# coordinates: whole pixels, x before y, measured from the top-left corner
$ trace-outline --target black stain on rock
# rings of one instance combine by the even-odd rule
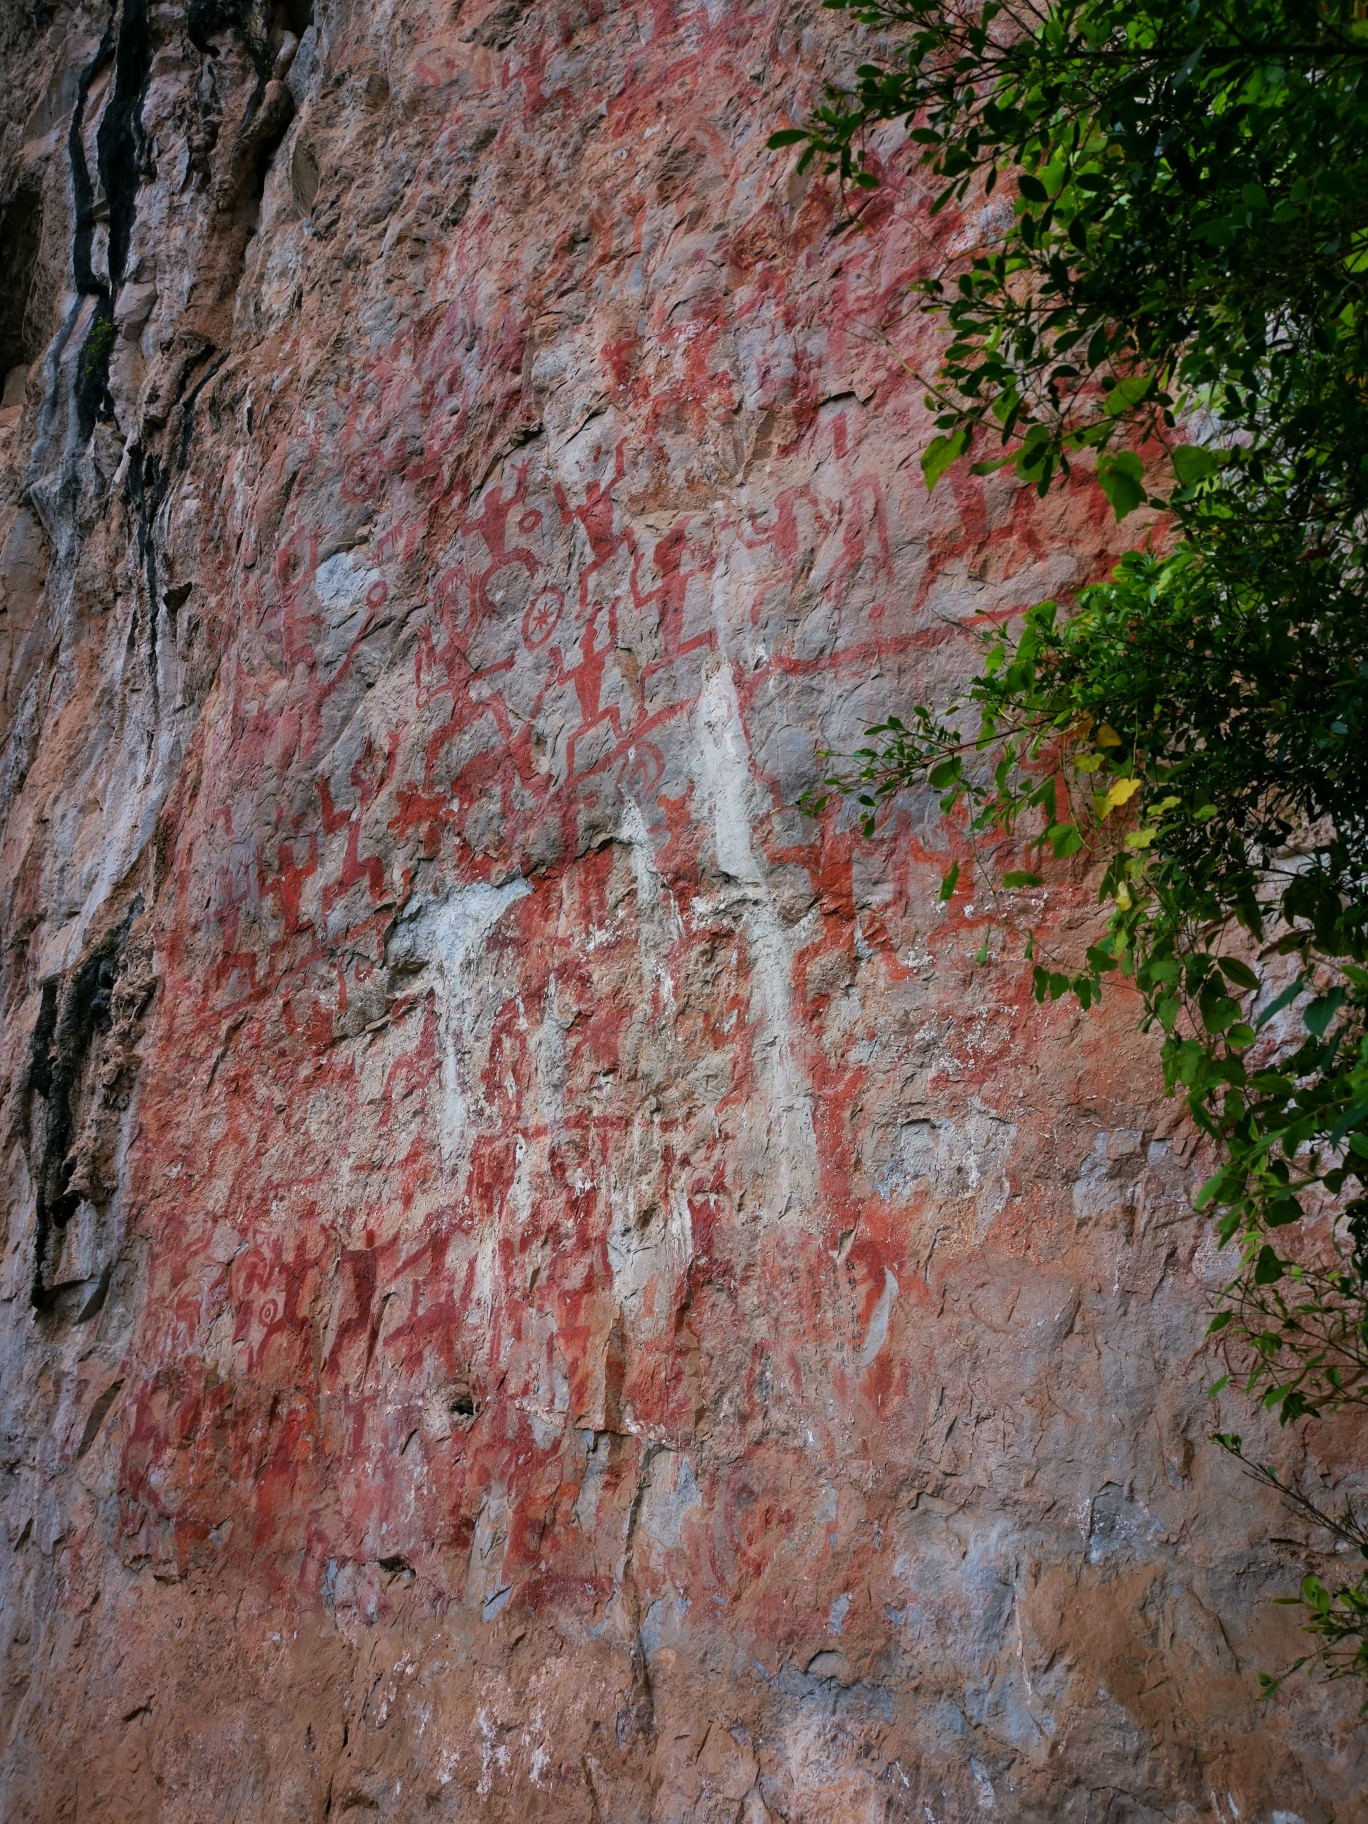
[[[116,294],[126,269],[136,215],[137,196],[144,156],[144,136],[141,118],[142,102],[149,82],[153,51],[148,15],[148,0],[125,0],[117,39],[113,88],[96,135],[98,167],[108,209],[109,231],[108,267],[111,292]]]
[[[78,1460],[84,1456],[93,1443],[108,1413],[124,1384],[123,1379],[119,1377],[96,1400],[89,1415],[75,1455]]]
[[[122,923],[107,934],[74,969],[43,981],[31,1049],[27,1088],[42,1103],[30,1125],[36,1141],[32,1166],[36,1195],[35,1253],[31,1297],[35,1308],[49,1310],[56,1289],[50,1279],[54,1246],[84,1197],[99,1203],[110,1191],[103,1154],[109,1151],[109,1135],[99,1130],[115,1126],[131,1089],[131,1050],[153,987],[145,956],[127,956],[130,927],[143,907],[136,899]],[[104,1301],[98,1278],[82,1305],[82,1315],[94,1315]],[[105,1038],[119,1026],[117,1055],[106,1056]]]
[[[286,29],[299,38],[313,22],[313,0],[277,0],[274,5],[258,0],[190,0],[187,15],[187,31],[192,43],[205,56],[217,55],[213,40],[216,35],[228,31],[236,32],[263,75],[270,70],[281,31]]]
[[[42,200],[36,188],[20,188],[0,211],[0,383],[12,368],[31,364],[45,339],[34,313],[34,284],[42,238]]]
[[[112,22],[99,51],[81,78],[68,139],[75,218],[73,276],[77,292],[97,301],[78,360],[75,392],[81,435],[88,438],[99,420],[114,415],[108,382],[109,362],[115,336],[113,304],[126,269],[136,217],[137,193],[146,149],[140,111],[150,77],[153,53],[148,0],[125,0],[116,24]],[[113,59],[112,87],[96,133],[96,158],[100,198],[86,162],[83,129],[91,87]],[[95,228],[101,219],[108,223],[106,277],[97,272],[94,257]]]

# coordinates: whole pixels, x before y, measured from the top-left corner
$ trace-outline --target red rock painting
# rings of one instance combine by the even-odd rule
[[[1295,1550],[1267,1546],[1272,1509],[1209,1449],[1205,1300],[1224,1270],[1188,1201],[1202,1174],[1123,991],[1091,1018],[1033,1005],[1025,969],[970,891],[938,898],[959,835],[914,794],[865,841],[849,812],[799,810],[823,763],[891,708],[948,699],[974,660],[973,626],[1102,572],[1120,537],[1088,479],[1043,504],[1002,477],[921,483],[928,419],[915,371],[935,350],[907,288],[979,225],[929,208],[889,141],[884,190],[853,235],[831,190],[765,150],[766,134],[809,102],[848,28],[812,7],[314,1],[264,10],[264,40],[212,7],[72,1],[2,25],[6,183],[42,204],[16,399],[0,416],[3,732],[4,1549],[0,1791],[14,1820],[931,1820],[1353,1819],[1364,1766],[1348,1699],[1307,1682],[1260,1709],[1256,1674],[1294,1649]],[[1091,915],[1086,877],[1042,895],[1041,920],[1067,946]]]

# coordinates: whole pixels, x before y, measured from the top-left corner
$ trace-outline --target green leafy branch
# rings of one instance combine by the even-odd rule
[[[1314,1657],[1328,1677],[1368,1680],[1368,1573],[1367,1569],[1355,1580],[1331,1590],[1315,1575],[1304,1577],[1299,1596],[1275,1599],[1282,1605],[1300,1607],[1306,1617],[1303,1630],[1317,1642],[1314,1653],[1300,1657],[1279,1674],[1260,1673],[1261,1696],[1271,1698],[1286,1680]],[[1239,1433],[1215,1433],[1212,1439],[1241,1463],[1254,1479],[1275,1491],[1295,1511],[1368,1561],[1368,1527],[1348,1502],[1337,1516],[1327,1512],[1269,1467],[1248,1459]],[[1368,1715],[1367,1699],[1360,1707],[1360,1714]]]
[[[1212,1324],[1242,1385],[1285,1423],[1364,1402],[1368,1301],[1368,53],[1368,25],[1356,0],[936,0],[828,0],[885,37],[883,54],[828,91],[809,121],[772,137],[838,179],[848,201],[879,187],[871,134],[901,122],[910,162],[934,183],[929,213],[959,210],[958,254],[913,291],[947,336],[924,397],[935,431],[921,457],[929,489],[960,460],[980,475],[1006,468],[1043,494],[1084,454],[1119,520],[1147,504],[1166,510],[1168,546],[1128,552],[1109,579],[987,634],[979,673],[959,704],[887,719],[808,801],[820,813],[834,795],[855,797],[868,834],[900,792],[931,788],[967,843],[976,880],[1008,923],[1023,924],[1036,997],[1096,1003],[1109,976],[1134,986],[1143,1028],[1157,1033],[1163,1080],[1215,1148],[1220,1165],[1197,1198],[1241,1261]],[[1099,921],[1080,963],[1047,956],[1013,896],[1086,867],[1098,881]],[[1348,1639],[1362,1591],[1328,1595],[1310,1579],[1302,1599],[1323,1642]],[[945,875],[942,898],[958,890],[959,863]]]
[[[1344,377],[1361,373],[1368,182],[1362,139],[1366,26],[1352,0],[1323,5],[1257,0],[1248,6],[1067,0],[1051,6],[923,0],[827,0],[830,7],[898,40],[892,56],[857,66],[851,87],[833,86],[806,124],[773,134],[770,145],[801,144],[800,168],[814,162],[856,193],[879,187],[867,142],[881,124],[903,122],[915,160],[938,186],[930,210],[979,207],[983,241],[917,288],[950,333],[939,383],[926,396],[939,433],[924,457],[929,481],[987,433],[1005,448],[979,467],[1010,464],[1043,493],[1079,452],[1156,439],[1168,446],[1192,409],[1228,432],[1220,461],[1257,468],[1267,445],[1299,457],[1306,490],[1334,483],[1331,443],[1283,436],[1292,421],[1331,417],[1340,436],[1354,430]],[[1120,454],[1119,493],[1140,504],[1140,467],[1134,447]],[[982,209],[1004,179],[1015,193],[1005,211]],[[1203,479],[1193,450],[1179,491]]]

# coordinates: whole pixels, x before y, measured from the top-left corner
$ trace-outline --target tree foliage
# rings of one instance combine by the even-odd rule
[[[901,121],[911,158],[934,184],[933,212],[952,204],[980,223],[980,243],[919,287],[947,334],[938,372],[926,382],[937,433],[921,458],[928,487],[962,458],[979,474],[1008,465],[1042,493],[1081,461],[1093,468],[1119,519],[1145,504],[1163,508],[1162,535],[1124,557],[1110,578],[985,634],[984,664],[962,703],[890,718],[812,800],[854,793],[871,831],[885,802],[927,779],[962,827],[973,869],[1026,939],[1037,997],[1097,1001],[1108,976],[1129,977],[1160,1040],[1164,1079],[1219,1150],[1220,1167],[1198,1196],[1241,1261],[1213,1323],[1243,1383],[1285,1422],[1368,1402],[1368,182],[1368,33],[1357,0],[1142,1],[827,0],[879,34],[881,49],[802,126],[773,136],[840,179],[856,227],[862,192],[878,186],[873,136]],[[1076,856],[1099,870],[1099,926],[1081,961],[1052,959],[1032,925],[1032,890]],[[1302,1597],[1326,1667],[1368,1676],[1368,1578],[1330,1593],[1310,1579]]]

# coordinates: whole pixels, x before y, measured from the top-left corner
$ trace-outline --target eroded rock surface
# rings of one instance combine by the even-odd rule
[[[1199,1168],[1123,997],[1091,1020],[1034,1008],[1018,961],[977,968],[985,908],[938,901],[942,841],[931,800],[905,802],[873,842],[794,808],[822,762],[893,706],[947,696],[973,656],[966,622],[1098,573],[1118,537],[1089,486],[1043,504],[1000,479],[920,485],[926,417],[912,369],[934,355],[904,288],[975,224],[929,216],[915,182],[891,182],[855,237],[834,235],[835,199],[763,150],[766,133],[813,92],[831,25],[811,6],[298,0],[262,11],[230,0],[10,5],[0,26],[4,272],[0,277],[0,797],[3,1569],[0,1807],[10,1820],[525,1819],[627,1821],[1340,1820],[1359,1818],[1365,1767],[1348,1694],[1301,1682],[1260,1711],[1255,1675],[1292,1655],[1301,1532],[1211,1451],[1204,1301],[1223,1270],[1187,1206]],[[1040,911],[1066,948],[1089,914],[1084,882]]]

